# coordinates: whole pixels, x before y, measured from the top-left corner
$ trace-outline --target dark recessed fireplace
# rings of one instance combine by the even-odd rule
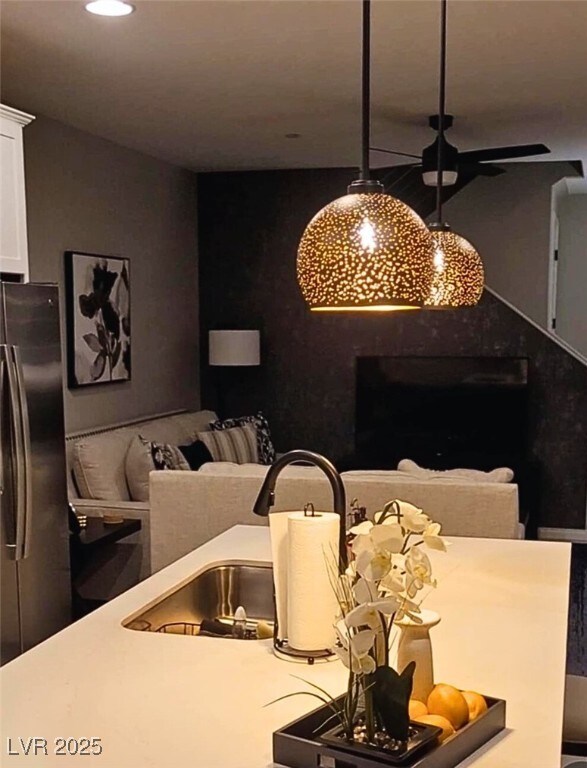
[[[358,357],[357,361],[356,398],[355,464],[363,468],[380,468],[395,469],[402,458],[412,459],[422,466],[439,470],[460,467],[490,470],[499,466],[511,466],[518,476],[525,473],[527,456],[527,417],[528,405],[527,378],[528,362],[526,358],[496,357]]]

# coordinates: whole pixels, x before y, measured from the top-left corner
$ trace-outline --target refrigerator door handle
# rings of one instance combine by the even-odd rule
[[[13,456],[15,472],[14,492],[16,512],[15,517],[15,542],[6,544],[12,553],[12,558],[17,561],[25,558],[26,518],[27,507],[26,492],[27,487],[26,476],[24,439],[22,427],[21,400],[19,395],[17,369],[15,358],[15,347],[11,345],[0,345],[0,351],[6,372],[6,380],[8,384],[8,398],[11,426],[11,445]]]
[[[3,436],[2,432],[3,428],[2,412],[4,400],[4,370],[5,366],[4,357],[4,353],[2,348],[0,345],[0,448],[3,444]],[[4,483],[4,462],[2,461],[0,455],[0,495],[3,495],[5,486]]]
[[[30,428],[28,406],[22,362],[18,346],[13,346],[13,357],[15,366],[19,405],[22,441],[24,457],[24,516],[22,558],[28,557],[30,550],[33,506],[32,501],[32,458]]]

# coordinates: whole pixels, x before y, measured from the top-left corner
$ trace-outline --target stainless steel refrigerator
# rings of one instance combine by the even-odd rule
[[[71,621],[71,591],[69,571],[69,541],[64,437],[62,377],[58,290],[55,285],[0,282],[0,515],[1,545],[1,652],[0,663],[4,664],[65,626]]]

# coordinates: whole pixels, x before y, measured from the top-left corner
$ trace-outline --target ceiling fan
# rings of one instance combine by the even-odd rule
[[[438,172],[439,142],[442,142],[442,186],[450,186],[456,183],[459,171],[475,175],[496,176],[505,173],[504,169],[490,163],[496,161],[540,155],[550,153],[550,149],[543,144],[532,144],[508,146],[482,149],[462,152],[448,142],[444,136],[444,131],[453,126],[454,116],[445,113],[441,131],[440,119],[439,115],[431,115],[428,120],[430,127],[439,134],[433,143],[425,148],[421,155],[416,155],[372,146],[369,150],[413,158],[420,160],[416,167],[421,165],[423,183],[428,186],[437,186]]]

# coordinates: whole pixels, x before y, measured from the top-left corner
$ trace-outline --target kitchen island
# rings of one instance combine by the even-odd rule
[[[140,613],[142,608],[212,564],[225,560],[270,561],[269,530],[253,526],[234,527],[0,669],[2,716],[0,766],[95,766],[99,768],[267,768],[272,765],[272,732],[319,704],[309,696],[296,696],[266,707],[271,700],[306,687],[294,674],[318,684],[336,696],[345,689],[346,671],[338,661],[310,666],[285,662],[272,655],[272,641],[245,641],[131,631],[121,623]],[[570,546],[565,544],[501,540],[453,538],[449,553],[431,552],[439,587],[426,598],[425,606],[438,611],[443,619],[432,631],[436,680],[507,700],[507,729],[459,765],[480,768],[555,768],[559,765],[564,689]],[[96,739],[90,755],[55,755],[55,739]]]

